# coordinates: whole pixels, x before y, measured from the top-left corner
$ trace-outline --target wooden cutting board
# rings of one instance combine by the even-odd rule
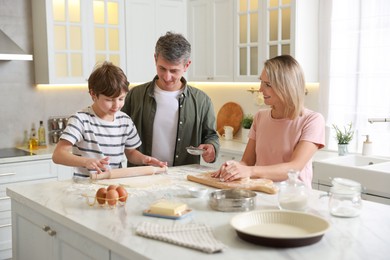
[[[232,126],[234,130],[233,131],[233,135],[234,135],[238,132],[241,127],[241,122],[243,118],[243,111],[240,105],[236,103],[232,102],[228,102],[223,105],[219,111],[217,117],[217,130],[220,135],[224,134],[224,130],[223,127],[226,126]]]
[[[187,175],[187,180],[191,181],[212,187],[220,189],[233,189],[235,188],[249,190],[262,192],[270,194],[275,194],[278,190],[276,186],[274,185],[272,180],[266,179],[253,179],[243,180],[228,182],[223,182],[219,181],[219,179],[211,177],[211,172],[207,173],[194,175]]]

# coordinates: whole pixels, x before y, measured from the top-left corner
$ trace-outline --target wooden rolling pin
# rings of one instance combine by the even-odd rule
[[[147,175],[152,175],[158,173],[162,173],[167,172],[167,167],[142,166],[141,166],[136,167],[123,168],[113,169],[100,174],[95,173],[91,173],[90,175],[90,179],[96,180],[105,179],[113,179],[118,178],[131,177]]]

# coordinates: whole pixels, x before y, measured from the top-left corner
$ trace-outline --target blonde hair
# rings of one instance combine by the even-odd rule
[[[305,84],[304,73],[298,62],[290,55],[281,55],[267,60],[264,64],[264,69],[267,75],[273,90],[284,105],[284,117],[294,119],[302,114],[304,107]]]

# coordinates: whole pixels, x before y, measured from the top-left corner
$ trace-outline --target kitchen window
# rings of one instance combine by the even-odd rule
[[[390,51],[390,2],[386,0],[320,0],[320,66],[320,112],[326,117],[328,149],[336,149],[337,144],[332,131],[332,124],[345,125],[351,121],[356,131],[349,150],[353,152],[361,153],[365,135],[369,134],[374,146],[374,155],[390,156],[390,123],[369,123],[367,118],[390,118]]]

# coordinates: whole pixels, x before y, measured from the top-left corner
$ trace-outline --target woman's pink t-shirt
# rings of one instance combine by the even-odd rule
[[[303,115],[293,120],[289,119],[273,119],[271,116],[271,109],[265,109],[257,111],[249,134],[249,138],[256,140],[256,166],[266,166],[290,161],[290,159],[295,148],[299,141],[308,141],[318,145],[319,149],[323,148],[325,145],[325,122],[322,115],[308,109],[304,109]],[[295,169],[300,171],[300,179],[305,183],[307,187],[311,187],[311,183],[313,174],[312,169],[312,160],[310,159],[303,169]]]

